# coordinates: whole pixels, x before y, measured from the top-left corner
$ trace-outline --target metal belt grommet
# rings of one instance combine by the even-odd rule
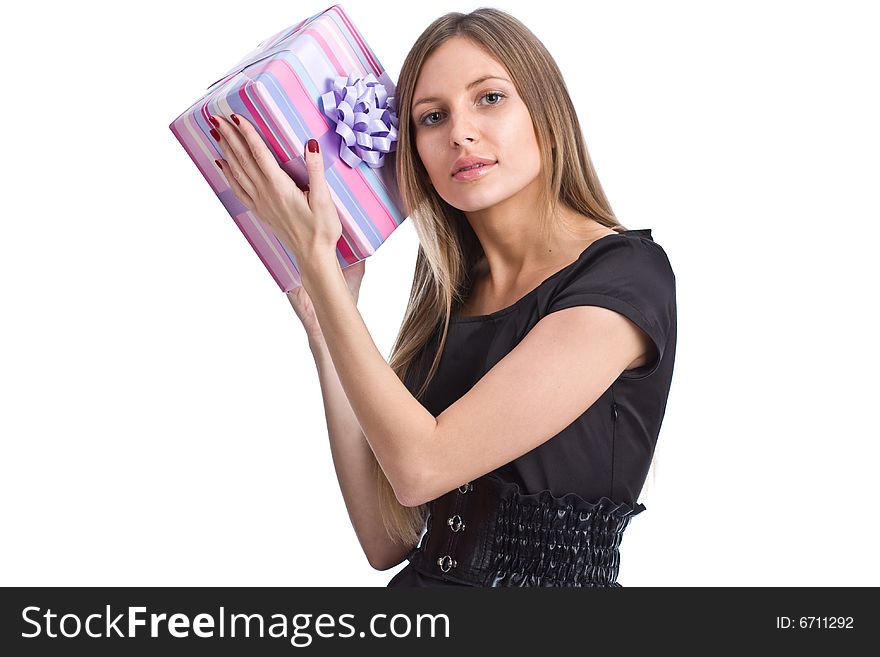
[[[457,565],[456,561],[452,559],[450,555],[445,555],[436,561],[438,565],[443,572],[447,572],[453,567]]]
[[[465,529],[465,524],[462,520],[460,516],[457,514],[447,519],[447,523],[454,533]]]

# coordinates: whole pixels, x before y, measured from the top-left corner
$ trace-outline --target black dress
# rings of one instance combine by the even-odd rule
[[[442,359],[437,373],[420,401],[436,417],[458,399],[523,339],[539,320],[552,312],[577,305],[603,306],[626,316],[649,336],[656,350],[655,357],[643,366],[623,372],[592,406],[559,434],[511,462],[430,503],[426,534],[408,557],[410,563],[394,576],[387,586],[617,586],[618,547],[623,529],[632,517],[646,508],[636,502],[646,478],[665,412],[672,377],[676,343],[675,276],[664,249],[653,240],[650,228],[604,236],[591,243],[574,262],[552,275],[512,305],[489,315],[452,318]],[[405,377],[406,386],[415,394],[425,375],[439,340],[439,326]],[[461,533],[456,526],[468,524]]]

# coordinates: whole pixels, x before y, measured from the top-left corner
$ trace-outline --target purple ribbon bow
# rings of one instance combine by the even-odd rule
[[[389,96],[385,87],[371,72],[364,77],[352,72],[348,77],[338,76],[332,82],[332,89],[321,96],[325,115],[337,124],[335,132],[341,136],[339,157],[354,169],[362,161],[372,168],[382,167],[385,155],[395,149],[398,121],[395,98]]]

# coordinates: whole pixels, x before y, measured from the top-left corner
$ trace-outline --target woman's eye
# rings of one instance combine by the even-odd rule
[[[439,114],[439,112],[432,112],[428,114],[427,114],[421,122],[425,125],[433,125],[433,123],[429,121],[428,122],[428,118],[437,114]]]
[[[481,97],[481,100],[486,98],[493,97],[498,98],[493,102],[489,102],[488,105],[493,106],[499,105],[501,101],[505,96],[505,94],[498,92],[488,92]],[[425,115],[420,122],[421,124],[429,127],[437,124],[437,121],[430,121],[429,118],[442,113],[438,111],[433,111]]]

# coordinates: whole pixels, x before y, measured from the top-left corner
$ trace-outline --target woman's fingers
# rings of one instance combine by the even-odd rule
[[[232,115],[237,121],[238,136],[243,140],[243,146],[250,155],[253,165],[259,174],[264,180],[282,185],[289,184],[291,179],[281,168],[255,128],[246,118],[236,115]]]
[[[254,204],[253,197],[241,186],[236,178],[229,173],[229,169],[230,169],[228,161],[222,160],[214,160],[220,168],[233,191],[246,207],[250,211],[254,211]]]
[[[314,210],[316,203],[326,207],[333,204],[331,195],[326,183],[323,156],[320,152],[319,143],[316,139],[311,139],[307,142],[306,149],[306,164],[309,177],[309,186],[314,185],[315,189],[310,192],[309,199],[309,206]]]
[[[246,144],[236,128],[223,117],[210,116],[210,120],[213,126],[212,134],[222,151],[225,157],[224,161],[228,164],[225,171],[227,180],[235,179],[240,187],[246,191],[249,198],[256,198],[258,194],[258,176],[263,174],[255,167]]]
[[[231,152],[230,157],[235,159],[230,166],[232,173],[242,172],[238,178],[240,185],[254,201],[277,196],[287,196],[295,184],[292,179],[279,165],[252,123],[243,117],[232,114],[232,123],[225,120],[218,121],[223,127],[221,136]],[[306,185],[298,191],[304,194],[292,198],[302,200],[304,207],[308,207],[308,198],[309,186]],[[218,119],[211,117],[212,124]]]

